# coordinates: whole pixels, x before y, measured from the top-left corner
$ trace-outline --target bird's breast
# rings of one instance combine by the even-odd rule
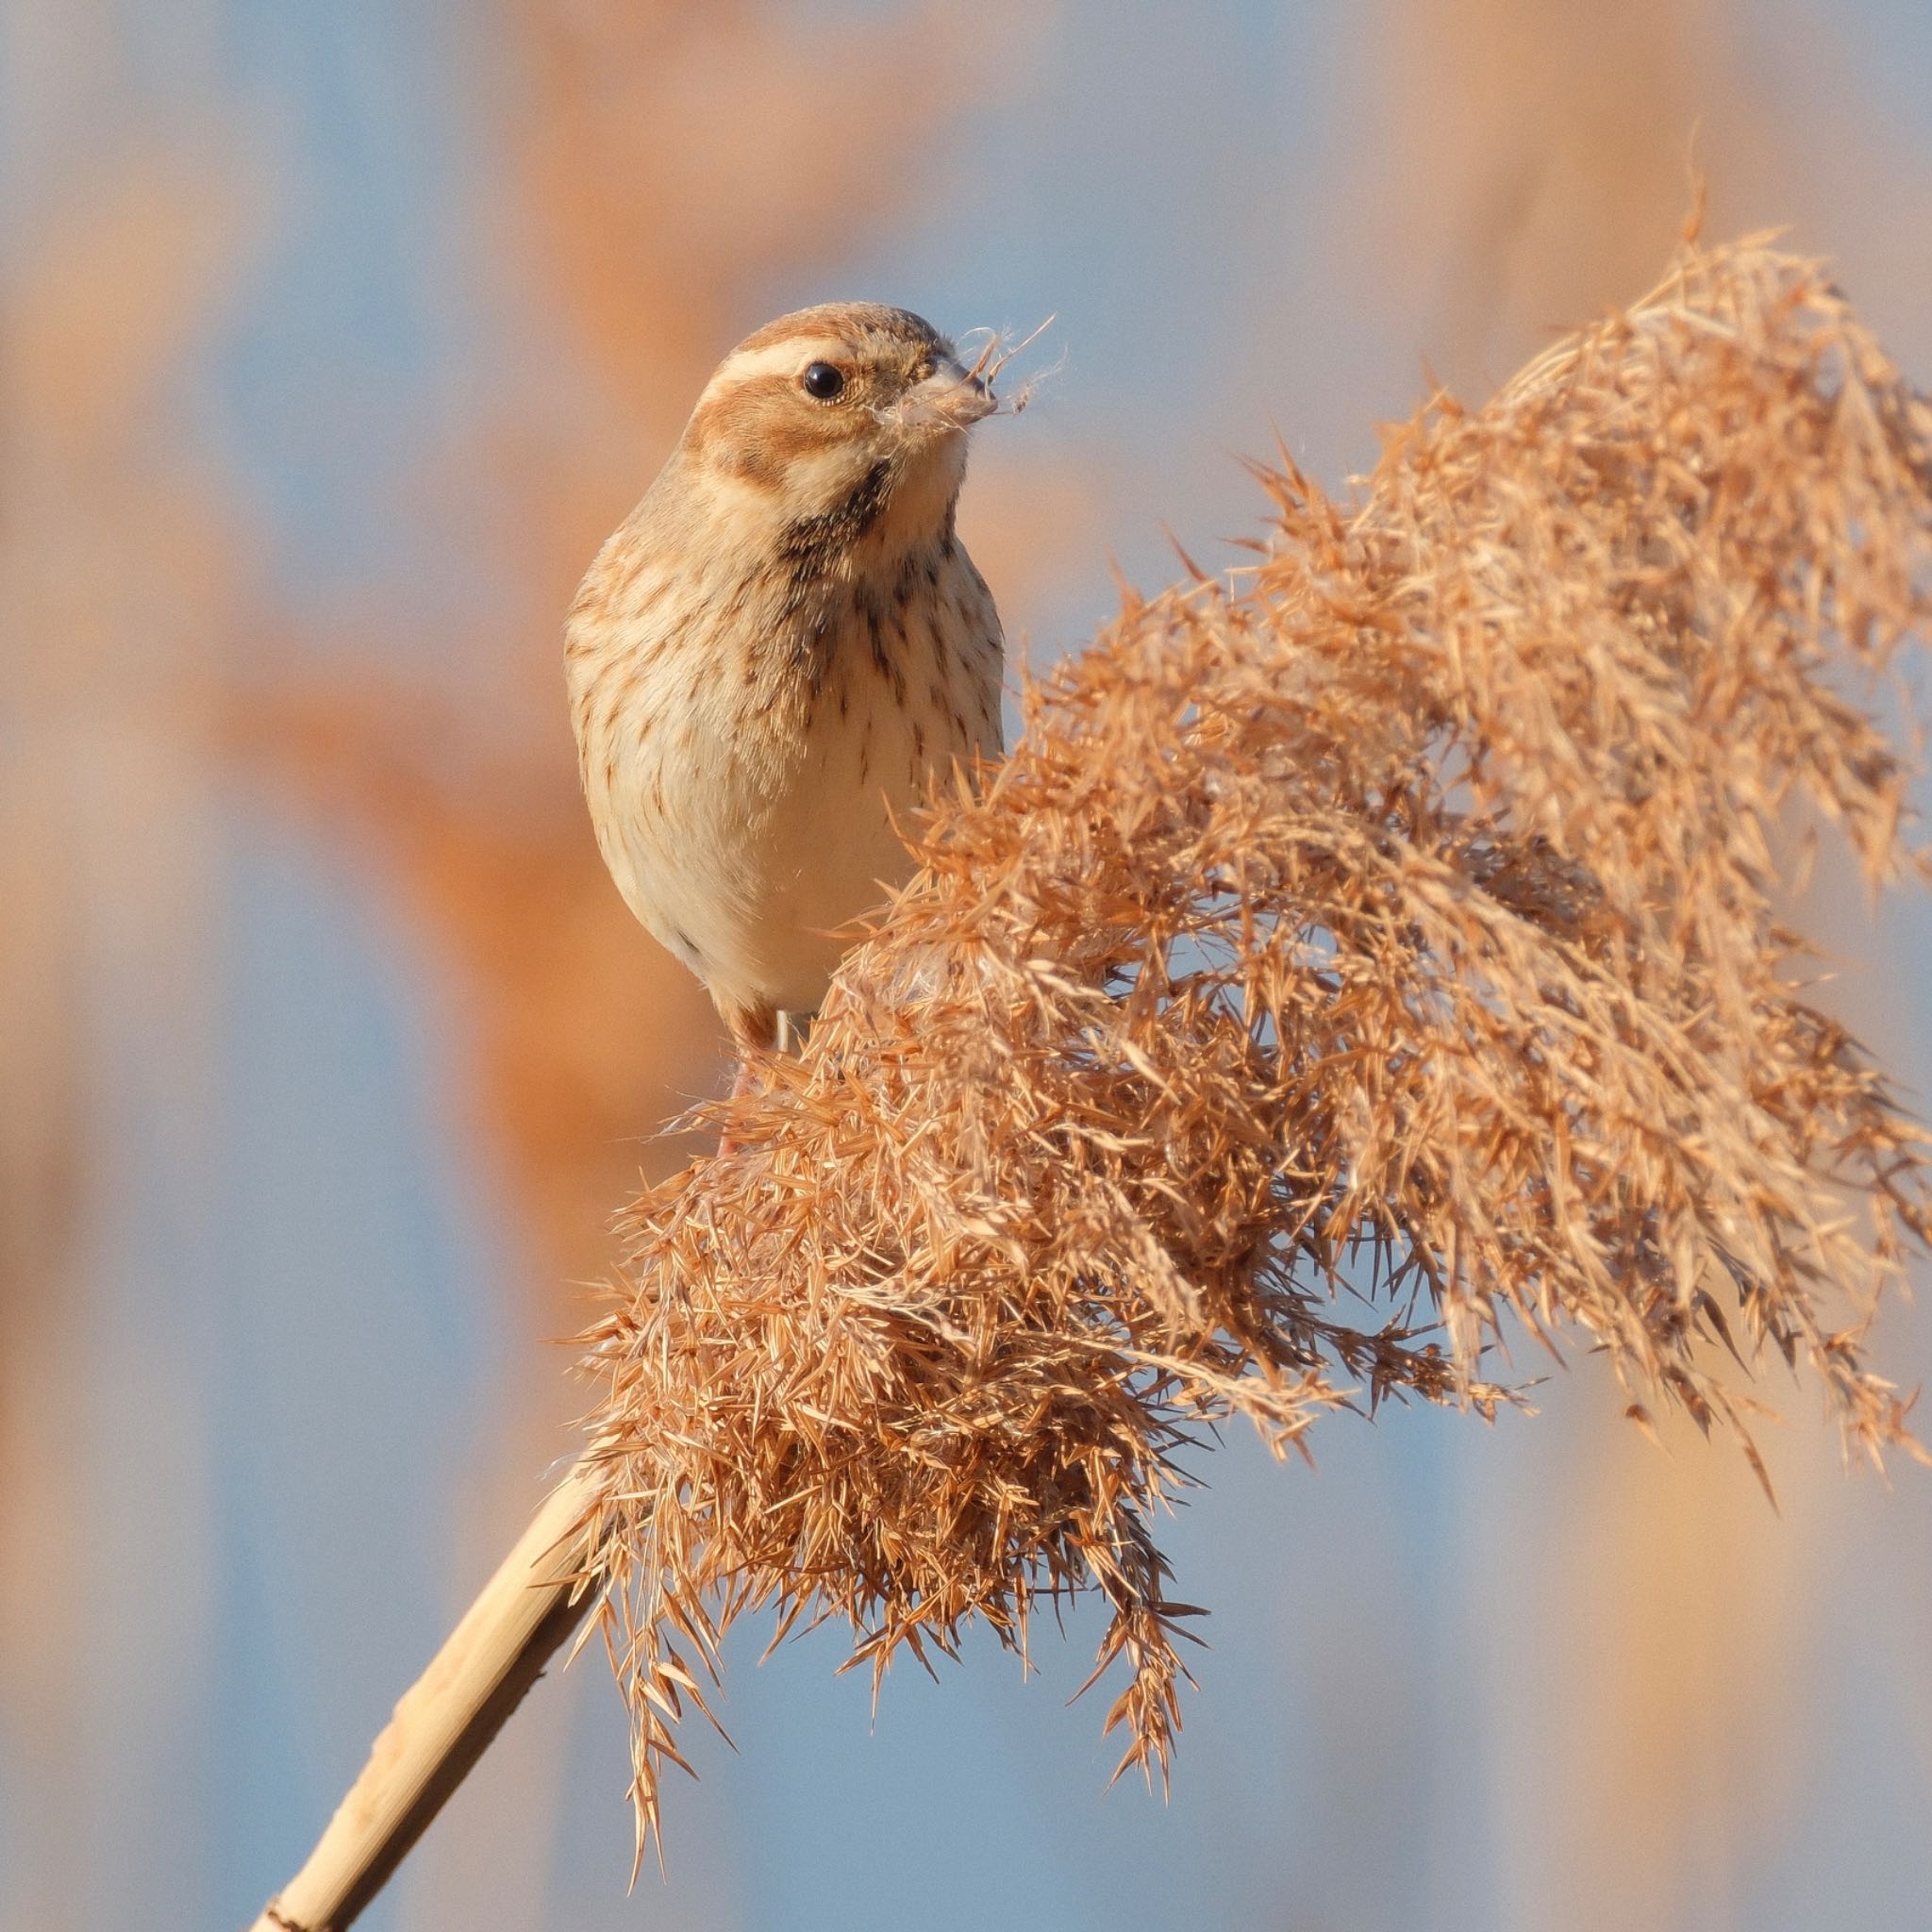
[[[953,766],[999,751],[1000,631],[990,595],[950,530],[940,541],[886,561],[847,552],[820,562],[808,578],[783,570],[705,582],[638,569],[625,591],[580,599],[570,640],[572,699],[587,795],[605,858],[634,913],[724,999],[801,1012],[815,1008],[856,920],[909,873],[911,861],[898,832]]]

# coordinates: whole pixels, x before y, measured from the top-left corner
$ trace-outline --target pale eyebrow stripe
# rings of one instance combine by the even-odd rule
[[[812,332],[804,332],[753,351],[736,350],[717,370],[705,390],[705,399],[712,399],[749,381],[773,374],[789,374],[812,359],[835,359],[852,355],[852,344],[841,336]]]

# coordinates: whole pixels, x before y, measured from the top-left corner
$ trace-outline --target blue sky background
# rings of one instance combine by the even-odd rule
[[[1920,1927],[1932,1896],[1932,1489],[1922,1473],[1840,1477],[1806,1391],[1771,1445],[1782,1518],[1723,1451],[1637,1442],[1608,1382],[1582,1357],[1529,1420],[1406,1413],[1324,1428],[1312,1474],[1232,1438],[1170,1534],[1184,1597],[1213,1607],[1170,1803],[1108,1778],[1097,1696],[1069,1707],[1099,1626],[1040,1633],[1031,1682],[989,1642],[938,1682],[896,1673],[874,1721],[829,1631],[754,1665],[764,1633],[739,1633],[724,1708],[738,1752],[692,1732],[702,1780],[669,1798],[670,1871],[627,1894],[622,1718],[596,1657],[544,1687],[366,1924],[384,1932],[460,1924],[746,1928],[1274,1926],[1329,1932],[1637,1924],[1689,1928]],[[375,1731],[516,1525],[562,1436],[519,1405],[563,1370],[522,1288],[536,1260],[491,1155],[451,1100],[469,1024],[418,933],[323,829],[150,734],[171,681],[206,668],[187,590],[114,605],[120,644],[157,684],[76,760],[40,671],[18,680],[7,739],[73,774],[91,758],[158,774],[129,808],[69,809],[46,849],[76,908],[63,974],[84,1126],[85,1211],[62,1297],[14,1318],[16,1491],[58,1503],[11,1524],[0,1740],[0,1928],[241,1925],[304,1855]],[[1655,157],[1696,150],[1713,183],[1713,229],[1783,219],[1824,251],[1908,369],[1932,378],[1932,12],[1907,0],[1646,5],[1623,34],[1571,8],[1538,66],[1532,7],[1475,9],[1497,50],[1442,60],[1447,7],[1067,2],[994,17],[983,92],[935,127],[903,208],[855,225],[837,209],[744,297],[743,324],[835,291],[905,302],[949,326],[1056,321],[1064,370],[977,460],[974,496],[995,507],[1045,464],[1078,476],[1060,567],[1002,603],[1037,659],[1076,645],[1113,608],[1109,556],[1146,585],[1173,573],[1166,526],[1199,554],[1257,525],[1260,506],[1232,457],[1282,435],[1313,474],[1337,484],[1418,396],[1424,360],[1477,394],[1563,320],[1639,291],[1687,199]],[[166,372],[152,422],[116,475],[130,491],[225,505],[231,668],[245,680],[308,658],[467,677],[466,636],[520,586],[425,493],[425,461],[508,384],[541,395],[554,367],[560,424],[594,391],[546,306],[503,268],[519,245],[502,170],[525,84],[494,9],[415,4],[13,0],[0,54],[0,230],[14,277],[43,269],[109,160],[150,154],[222,203],[213,325]],[[1915,1093],[1931,1085],[1924,908],[1865,920],[1826,884],[1816,906],[1848,961],[1846,1000]],[[21,522],[48,557],[110,555],[124,502],[80,490],[20,443]],[[892,0],[786,0],[794,26],[860,41],[905,13]],[[1506,269],[1470,282],[1492,191],[1525,210]],[[139,251],[95,299],[134,315],[167,291]],[[1889,1359],[1911,1382],[1929,1355],[1923,1308],[1892,1317]],[[945,62],[974,19],[932,12],[932,58]],[[45,635],[61,678],[84,674],[86,644]]]

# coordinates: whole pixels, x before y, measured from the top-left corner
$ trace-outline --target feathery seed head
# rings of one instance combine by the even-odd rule
[[[1290,467],[1259,471],[1275,524],[1250,573],[1132,602],[1092,647],[1030,693],[1024,740],[980,793],[942,802],[921,845],[925,867],[840,971],[808,1043],[727,1110],[740,1148],[648,1193],[633,1214],[630,1278],[591,1340],[607,1489],[589,1528],[610,1649],[631,1697],[641,1822],[652,1827],[676,1716],[741,1611],[849,1618],[859,1664],[951,1653],[974,1618],[1024,1651],[1029,1612],[1086,1588],[1106,1598],[1127,1761],[1161,1775],[1177,1729],[1184,1624],[1155,1534],[1191,1440],[1239,1415],[1284,1452],[1337,1407],[1406,1397],[1496,1408],[1499,1343],[1513,1332],[1600,1350],[1641,1425],[1659,1404],[1749,1443],[1751,1370],[1805,1363],[1856,1448],[1911,1447],[1903,1399],[1863,1358],[1878,1292],[1932,1237],[1932,1148],[1874,1064],[1814,999],[1779,886],[1782,826],[1806,804],[1877,883],[1932,874],[1902,823],[1920,758],[1887,736],[1876,696],[1932,644],[1932,407],[1907,386],[1819,268],[1757,243],[1685,255],[1651,298],[1559,343],[1478,410],[1441,395],[1399,432],[1352,499],[1331,501]]]

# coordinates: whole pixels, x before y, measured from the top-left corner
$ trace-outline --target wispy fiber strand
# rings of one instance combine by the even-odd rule
[[[1878,724],[1886,680],[1932,617],[1932,419],[1818,268],[1758,241],[1713,253],[1690,245],[1654,295],[1546,353],[1477,412],[1437,395],[1343,503],[1283,466],[1257,471],[1275,515],[1253,569],[1130,604],[1090,649],[1029,691],[1020,748],[926,828],[924,871],[849,960],[802,1058],[774,1060],[731,1120],[739,1152],[696,1166],[635,1207],[626,1291],[590,1339],[605,1495],[591,1523],[604,1624],[633,1713],[641,1825],[658,1824],[658,1771],[728,1622],[750,1607],[852,1621],[858,1661],[950,1651],[974,1615],[1020,1646],[1039,1596],[1098,1588],[1113,1611],[1096,1675],[1118,1664],[1125,1764],[1165,1774],[1178,1717],[1180,1618],[1153,1529],[1184,1448],[1218,1421],[1244,1415],[1282,1452],[1330,1408],[1406,1394],[1492,1411],[1513,1373],[1497,1350],[1515,1328],[1602,1351],[1641,1421],[1661,1401],[1748,1441],[1738,1381],[1714,1373],[1715,1347],[1809,1366],[1848,1441],[1868,1453],[1907,1442],[1901,1402],[1860,1353],[1881,1290],[1930,1227],[1923,1143],[1854,1040],[1805,998],[1806,949],[1782,922],[1780,861],[1821,822],[1876,885],[1924,871],[1900,839],[1910,766]]]

